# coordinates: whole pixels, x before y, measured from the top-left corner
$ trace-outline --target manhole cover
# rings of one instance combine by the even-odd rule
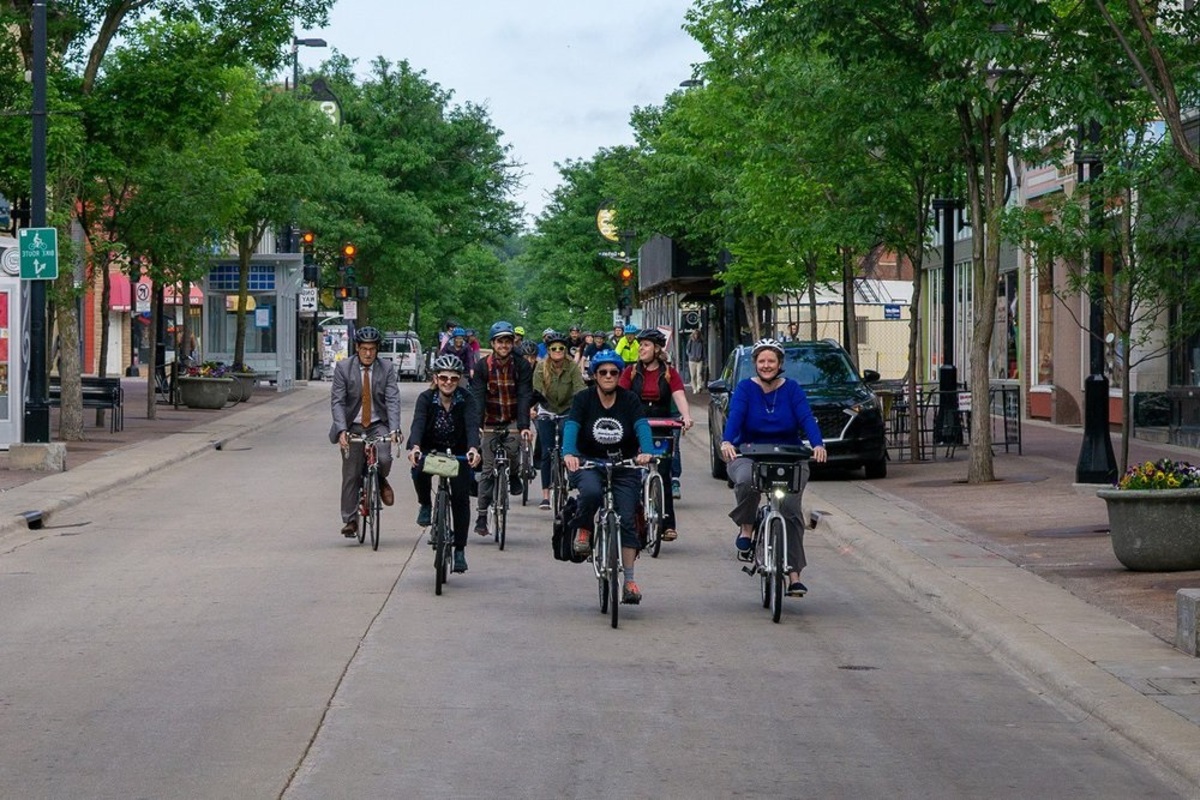
[[[1106,537],[1110,535],[1109,526],[1103,522],[1094,524],[1069,527],[1053,528],[1027,532],[1027,536],[1035,538],[1071,538]]]

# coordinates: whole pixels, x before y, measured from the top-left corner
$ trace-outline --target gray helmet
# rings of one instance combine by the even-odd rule
[[[465,367],[462,361],[458,356],[451,354],[444,354],[435,359],[432,364],[432,369],[434,373],[447,372],[454,372],[461,375],[465,371]]]

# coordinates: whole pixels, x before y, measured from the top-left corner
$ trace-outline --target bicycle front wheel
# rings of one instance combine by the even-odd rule
[[[754,566],[760,579],[760,591],[763,608],[769,608],[771,604],[771,576],[768,567],[770,559],[770,553],[769,538],[765,527],[760,520],[756,527],[754,542]]]
[[[452,542],[453,538],[450,523],[450,512],[447,495],[443,492],[439,491],[436,498],[432,517],[432,533],[435,551],[434,561],[435,571],[435,595],[441,595],[444,585],[448,578],[452,556]]]
[[[560,519],[568,497],[568,482],[565,465],[564,466],[557,450],[552,456],[551,477],[551,500],[554,519]]]
[[[494,539],[500,551],[504,550],[506,534],[506,518],[509,505],[509,472],[506,464],[499,464],[496,470],[494,488],[493,505],[495,514]]]
[[[771,554],[770,575],[772,583],[771,590],[771,604],[772,620],[776,623],[780,622],[784,592],[784,583],[786,576],[784,533],[785,529],[784,520],[780,517],[771,518],[769,533],[771,544]]]
[[[618,623],[620,600],[620,536],[616,516],[609,514],[606,520],[606,549],[605,558],[608,575],[608,588],[610,601],[611,625],[614,629],[618,627]]]
[[[647,544],[650,548],[652,557],[657,558],[661,550],[665,503],[663,478],[660,473],[655,470],[648,475],[644,485],[643,499],[647,538]]]
[[[373,489],[371,495],[371,501],[369,505],[369,513],[371,518],[370,531],[370,540],[373,551],[377,551],[379,546],[381,506],[382,506],[381,494],[379,486],[379,477],[377,473],[373,477]]]
[[[598,586],[600,610],[603,615],[609,612],[609,596],[607,561],[606,557],[607,549],[607,513],[601,509],[593,538],[592,551],[592,560]]]
[[[367,528],[370,524],[370,508],[373,492],[376,488],[372,481],[374,474],[369,471],[364,474],[360,494],[359,510],[360,522],[357,533],[357,539],[360,545],[366,540]]]

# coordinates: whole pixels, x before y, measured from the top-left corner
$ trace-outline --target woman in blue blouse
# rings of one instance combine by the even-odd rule
[[[753,462],[748,458],[738,456],[737,448],[744,444],[801,445],[806,438],[813,451],[812,459],[825,463],[827,454],[819,428],[804,391],[797,382],[788,380],[783,374],[784,351],[777,341],[768,338],[758,341],[751,351],[756,376],[741,381],[734,389],[720,447],[722,456],[728,464],[727,471],[734,488],[736,504],[729,516],[740,527],[735,544],[740,552],[747,553],[752,545],[751,537],[761,495],[752,488]],[[783,498],[781,511],[786,521],[789,554],[792,562],[789,566],[789,596],[801,597],[808,591],[798,578],[806,563],[803,547],[802,493],[809,477],[809,465],[806,460],[802,465],[801,491]]]

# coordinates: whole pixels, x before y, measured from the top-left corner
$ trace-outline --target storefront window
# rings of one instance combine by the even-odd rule
[[[246,311],[246,319],[244,349],[246,354],[275,353],[277,340],[275,294],[248,295],[253,302],[249,303],[250,309]],[[236,309],[237,295],[209,294],[206,299],[208,334],[207,341],[211,350],[223,353],[234,353],[236,348],[237,313]]]

